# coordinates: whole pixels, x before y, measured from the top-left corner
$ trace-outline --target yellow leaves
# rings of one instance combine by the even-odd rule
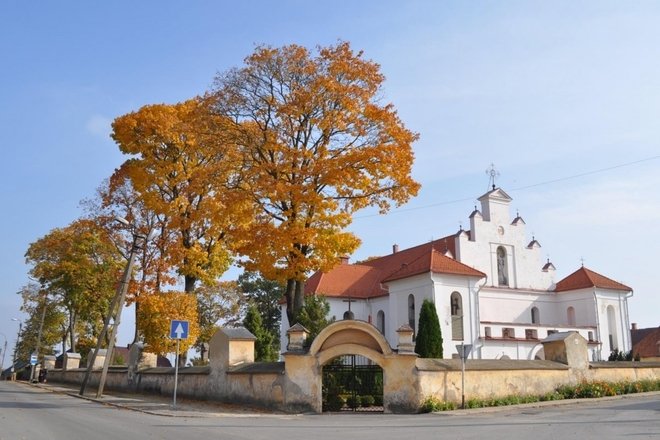
[[[176,341],[169,338],[170,324],[172,320],[184,320],[189,322],[189,329],[188,338],[180,341],[180,352],[185,352],[194,344],[200,333],[198,321],[197,304],[195,296],[184,292],[165,292],[156,294],[145,295],[139,298],[138,317],[138,323],[146,344],[146,351],[162,355],[174,352],[176,347]]]
[[[231,125],[227,118],[216,115],[210,110],[214,100],[207,96],[194,98],[174,105],[161,104],[146,106],[135,112],[117,118],[113,124],[113,136],[123,153],[136,155],[124,164],[121,171],[129,179],[145,206],[160,217],[163,229],[176,233],[167,235],[162,250],[167,252],[166,258],[187,278],[186,289],[193,286],[196,279],[210,282],[227,269],[229,260],[225,239],[235,224],[242,224],[246,204],[236,201],[235,194],[229,194],[225,189],[232,185],[239,171],[240,158],[238,150],[227,143],[226,133]]]
[[[163,248],[172,263],[186,278],[186,291],[190,286],[189,279],[209,282],[228,265],[230,252],[244,256],[246,267],[278,280],[303,280],[310,271],[332,267],[340,255],[353,253],[360,240],[344,230],[351,222],[353,212],[368,206],[378,206],[384,213],[392,203],[399,205],[417,193],[420,185],[410,177],[413,161],[412,144],[419,136],[405,127],[391,104],[381,102],[381,87],[384,80],[379,65],[352,50],[349,43],[341,42],[333,46],[320,47],[313,53],[301,46],[259,47],[245,59],[245,67],[230,70],[216,78],[214,92],[178,104],[146,106],[136,112],[118,118],[113,125],[113,136],[124,153],[135,155],[125,166],[125,172],[143,198],[145,205],[167,220],[167,231],[177,231],[178,236]]]

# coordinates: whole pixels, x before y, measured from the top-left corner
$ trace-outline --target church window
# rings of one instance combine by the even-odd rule
[[[609,337],[610,351],[618,349],[618,344],[616,328],[616,317],[614,308],[611,304],[607,308],[607,313],[608,327]]]
[[[464,340],[463,331],[463,315],[462,298],[459,292],[453,292],[450,297],[451,318],[452,326],[452,340]]]
[[[537,329],[526,329],[525,332],[525,338],[529,340],[530,339],[534,340],[538,339]]]
[[[533,324],[540,324],[540,315],[539,310],[537,307],[533,307],[531,310],[531,319]]]
[[[574,307],[571,306],[567,308],[567,317],[568,325],[572,326],[576,326],[575,311]]]
[[[414,295],[410,294],[408,297],[408,323],[411,328],[412,328],[414,332],[416,328],[415,325],[415,300]]]
[[[484,329],[485,338],[487,338],[487,339],[492,337],[491,332],[491,327],[489,326],[485,326]]]
[[[515,338],[515,329],[513,328],[503,328],[502,331],[502,337],[506,339],[511,339]]]
[[[497,263],[498,281],[498,285],[503,286],[509,286],[508,275],[508,271],[507,254],[505,248],[501,246],[499,246],[496,253],[497,255]]]
[[[383,311],[379,310],[377,314],[377,327],[379,331],[383,334],[385,334],[385,315]]]
[[[588,341],[593,342],[594,340],[594,335],[593,331],[589,331],[588,334]]]

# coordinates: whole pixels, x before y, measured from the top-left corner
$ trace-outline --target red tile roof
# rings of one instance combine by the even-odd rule
[[[388,290],[382,283],[405,278],[415,275],[429,272],[470,276],[478,278],[484,278],[485,274],[471,267],[457,261],[445,255],[448,251],[455,255],[455,234],[425,244],[402,250],[392,254],[362,262],[358,264],[340,264],[327,273],[318,272],[308,279],[305,288],[306,294],[316,293],[332,297],[368,298],[388,295]]]
[[[555,287],[555,292],[561,292],[586,288],[596,287],[606,289],[629,291],[632,291],[632,288],[599,274],[584,267],[582,267],[557,283]]]
[[[633,345],[632,349],[635,356],[638,355],[642,358],[647,358],[660,357],[660,327],[654,328],[631,330],[631,334]]]

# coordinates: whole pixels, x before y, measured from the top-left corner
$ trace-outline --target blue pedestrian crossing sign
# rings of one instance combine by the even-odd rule
[[[181,320],[172,320],[170,328],[170,339],[187,339],[188,337],[189,322]]]

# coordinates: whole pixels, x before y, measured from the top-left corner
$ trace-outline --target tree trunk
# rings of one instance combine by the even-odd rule
[[[197,278],[192,276],[186,275],[184,278],[184,291],[187,293],[194,294],[196,282],[197,282]],[[185,367],[187,360],[187,352],[180,352],[179,355],[179,367]]]
[[[198,278],[191,276],[187,275],[185,276],[184,287],[184,291],[188,293],[190,293],[194,292],[197,279]]]
[[[140,330],[138,317],[139,309],[139,302],[137,298],[134,302],[135,308],[134,314],[135,312],[135,325],[134,336],[132,344],[138,343],[139,341],[139,328]]]
[[[304,306],[304,294],[305,280],[295,280],[295,285],[294,310],[296,317]]]
[[[75,336],[76,319],[75,312],[70,314],[69,326],[70,346],[72,352],[77,352],[76,349],[76,334]]]
[[[294,304],[295,286],[296,282],[292,279],[287,280],[285,295],[287,307],[287,318],[289,323],[289,327],[295,325],[295,319],[297,314],[294,308]]]

